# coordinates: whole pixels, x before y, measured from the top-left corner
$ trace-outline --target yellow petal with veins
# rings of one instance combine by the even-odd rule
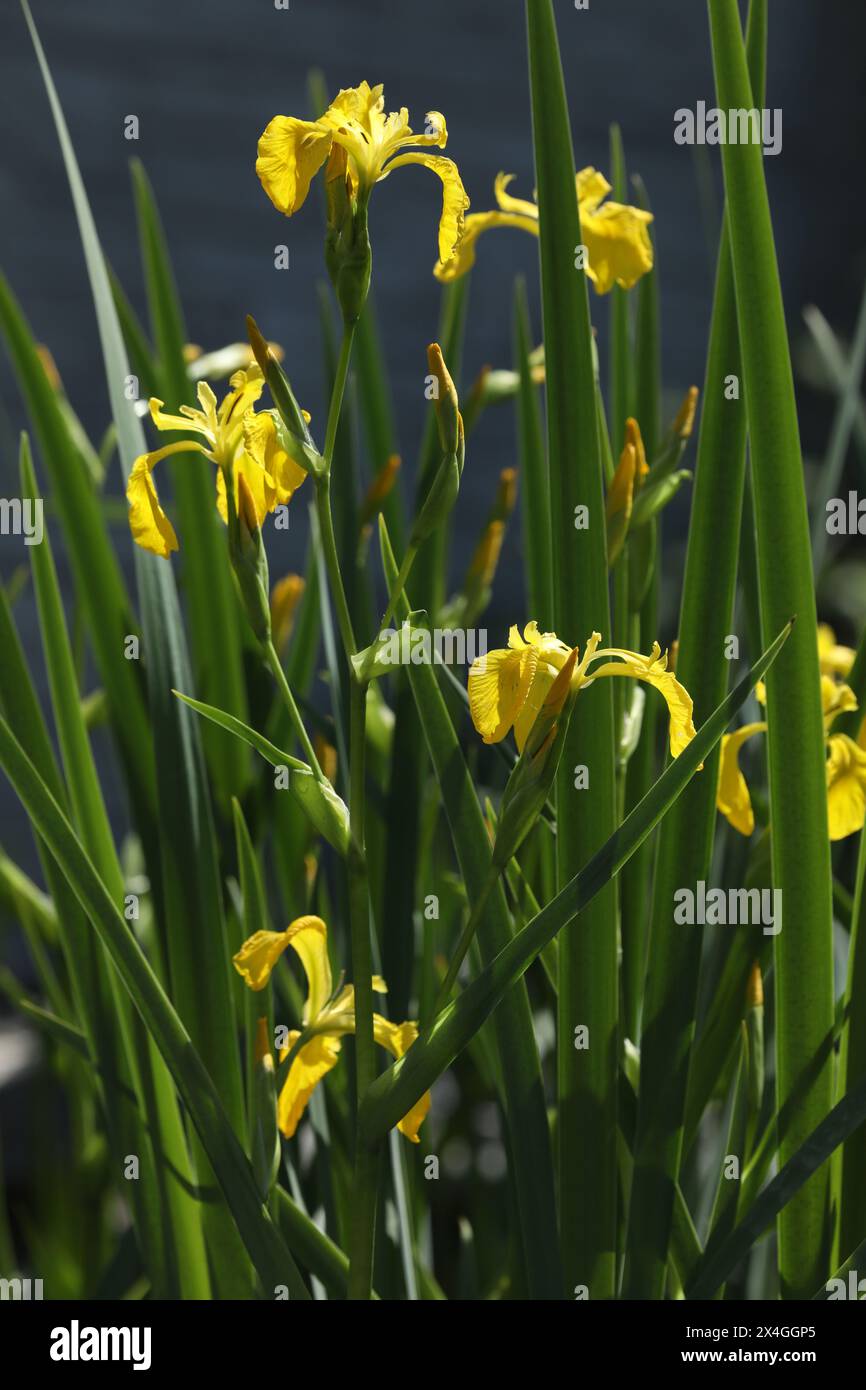
[[[519,716],[538,666],[539,652],[537,647],[528,646],[517,650],[495,649],[476,659],[470,670],[468,680],[468,693],[470,713],[476,729],[486,743],[494,743],[502,740]]]
[[[681,753],[696,734],[693,719],[693,702],[688,692],[667,668],[667,656],[662,656],[659,644],[654,643],[652,654],[648,657],[618,649],[606,649],[598,651],[597,656],[612,655],[620,656],[621,660],[609,663],[592,670],[590,678],[595,679],[607,676],[632,677],[654,686],[663,696],[668,706],[670,725],[669,730],[671,754],[675,757]]]
[[[452,258],[464,233],[465,215],[470,203],[457,168],[453,161],[445,156],[431,154],[424,152],[413,152],[400,155],[390,161],[381,177],[387,176],[394,168],[412,165],[421,165],[428,168],[438,175],[443,184],[443,203],[440,217],[438,238],[439,260],[446,265]]]
[[[192,451],[206,452],[201,445],[192,441],[179,441],[135,459],[127,483],[126,494],[129,505],[129,526],[135,542],[148,551],[164,558],[179,548],[176,534],[172,525],[160,504],[156,487],[152,477],[152,469],[159,460],[174,454]]]
[[[294,920],[286,930],[287,944],[291,945],[300,958],[308,982],[308,995],[302,1020],[306,1024],[312,1022],[321,1014],[333,991],[332,977],[327,944],[327,927],[323,920],[316,916],[307,915]]]
[[[286,451],[280,447],[275,420],[269,410],[260,413],[248,412],[244,422],[244,440],[245,450],[272,479],[276,489],[275,504],[286,504],[307,477],[305,470],[292,460]]]
[[[326,161],[331,148],[332,132],[318,123],[280,115],[271,120],[259,140],[256,172],[268,197],[278,210],[288,216],[292,215],[304,204],[312,179]]]

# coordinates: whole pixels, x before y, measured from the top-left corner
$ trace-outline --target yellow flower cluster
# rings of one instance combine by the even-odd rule
[[[300,959],[307,980],[308,990],[301,1023],[307,1039],[297,1050],[278,1099],[278,1125],[285,1138],[292,1138],[314,1089],[338,1062],[342,1037],[355,1032],[354,986],[348,984],[334,991],[329,955],[326,924],[318,916],[301,916],[282,932],[259,930],[250,937],[232,959],[236,969],[248,987],[256,992],[265,988],[282,953],[291,946]],[[375,1012],[373,1016],[374,1035],[376,1042],[399,1060],[418,1036],[417,1024],[410,1020],[396,1025]],[[431,1106],[428,1092],[396,1126],[411,1142],[419,1143],[418,1131]],[[291,1030],[278,1060],[284,1061],[303,1036],[300,1030]],[[381,977],[373,976],[373,991],[386,994],[387,988]]]
[[[855,695],[842,678],[848,675],[854,660],[854,651],[837,644],[835,634],[829,626],[821,624],[818,629],[819,660],[827,755],[826,767],[829,832],[831,840],[839,840],[861,829],[866,819],[866,751],[846,734],[830,732],[831,725],[838,715],[859,707]],[[752,835],[755,822],[748,786],[739,766],[739,753],[744,743],[754,735],[766,731],[766,721],[757,721],[741,727],[722,739],[717,802],[718,808],[734,828],[744,835]],[[756,691],[760,704],[765,704],[765,691],[762,683]]]

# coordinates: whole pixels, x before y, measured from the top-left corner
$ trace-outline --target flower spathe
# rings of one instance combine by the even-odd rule
[[[312,179],[327,162],[335,145],[345,152],[347,172],[353,197],[366,197],[373,186],[401,166],[423,165],[438,175],[444,188],[438,240],[440,262],[449,262],[462,235],[468,200],[457,167],[450,158],[430,152],[430,147],[444,148],[447,142],[446,118],[436,111],[427,112],[425,133],[416,133],[410,128],[407,108],[385,114],[382,84],[371,87],[365,80],[356,88],[342,89],[325,112],[316,122],[278,114],[270,121],[259,140],[256,171],[264,189],[274,206],[289,217],[299,210],[306,199]]]
[[[525,625],[522,638],[516,625],[511,626],[507,649],[492,650],[474,661],[468,677],[469,707],[474,726],[487,744],[501,741],[513,726],[518,749],[522,750],[535,719],[557,675],[573,651],[553,633],[540,633],[535,620]],[[606,676],[630,677],[651,684],[665,697],[670,717],[670,743],[672,755],[677,757],[695,735],[692,698],[668,668],[666,655],[656,642],[649,656],[618,648],[600,648],[601,634],[594,632],[585,645],[582,657],[575,666],[571,684],[579,690]]]
[[[200,440],[179,440],[136,458],[127,483],[130,529],[137,544],[163,558],[179,548],[176,533],[161,505],[152,474],[156,464],[171,455],[193,451],[201,452],[217,466],[217,507],[224,523],[227,519],[226,473],[233,477],[235,507],[238,503],[239,479],[243,475],[253,500],[259,525],[276,506],[287,502],[307,475],[280,446],[274,418],[270,412],[255,413],[254,407],[262,392],[265,380],[259,367],[255,364],[232,374],[229,391],[219,405],[209,383],[202,381],[197,385],[198,409],[183,404],[177,415],[164,412],[162,400],[151,398],[149,405],[152,420],[159,431],[190,431],[200,435]]]
[[[258,931],[251,936],[233,958],[234,967],[253,991],[264,990],[281,955],[290,945],[300,958],[308,988],[302,1019],[303,1030],[311,1034],[294,1058],[278,1099],[278,1125],[285,1138],[292,1138],[315,1087],[338,1062],[343,1035],[355,1033],[354,987],[350,984],[334,990],[327,943],[327,926],[321,918],[307,915],[294,920],[284,932]],[[396,1025],[377,1013],[373,1013],[374,1040],[399,1060],[418,1036],[417,1024],[410,1020]],[[430,1094],[426,1092],[396,1126],[411,1142],[419,1143],[418,1131],[430,1108]],[[279,1056],[282,1063],[302,1036],[300,1031],[292,1030]],[[387,993],[386,984],[376,975],[372,981],[374,992]]]
[[[821,686],[827,756],[826,767],[829,838],[834,841],[844,838],[862,828],[866,819],[866,752],[846,734],[831,733],[831,725],[839,714],[858,708],[857,700],[849,686],[835,680],[829,670],[844,665],[848,658],[842,655],[847,649],[837,648],[830,632],[831,641],[825,636],[823,640]],[[752,835],[755,822],[748,786],[739,765],[739,751],[748,739],[768,729],[765,720],[745,725],[722,738],[717,806],[732,826],[744,835]],[[756,692],[762,704],[766,696],[762,686]],[[830,658],[830,647],[839,655],[834,659]],[[819,631],[819,651],[822,642]]]
[[[653,247],[647,228],[653,215],[641,209],[606,200],[612,187],[601,173],[591,166],[576,173],[576,191],[579,209],[582,241],[587,253],[586,271],[598,294],[607,294],[615,284],[630,289],[653,266]],[[449,261],[441,256],[433,272],[442,281],[454,280],[470,269],[475,259],[475,244],[482,233],[494,227],[514,227],[539,236],[539,211],[536,203],[509,195],[507,189],[514,176],[500,172],[493,183],[497,209],[468,215],[458,250]]]

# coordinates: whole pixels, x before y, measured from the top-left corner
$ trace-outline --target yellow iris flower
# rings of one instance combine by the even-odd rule
[[[253,408],[263,391],[264,379],[260,368],[256,364],[232,374],[229,391],[218,406],[213,390],[204,380],[197,387],[199,410],[183,404],[178,415],[164,413],[163,402],[153,397],[149,402],[151,417],[158,430],[196,432],[205,442],[182,439],[139,457],[133,465],[127,485],[130,527],[135,541],[145,549],[165,558],[179,547],[175,530],[160,504],[152,474],[154,466],[169,455],[193,451],[201,452],[217,466],[217,506],[224,523],[227,519],[226,474],[233,476],[235,507],[238,503],[239,478],[243,475],[253,500],[259,525],[276,506],[288,501],[307,475],[279,445],[274,417],[268,412],[256,413]]]
[[[474,661],[468,677],[469,708],[474,725],[487,744],[501,741],[513,726],[518,749],[522,751],[537,714],[559,671],[573,651],[553,633],[539,633],[536,621],[526,624],[522,638],[516,625],[510,629],[507,649],[492,650]],[[652,685],[665,697],[670,717],[670,743],[672,755],[677,757],[695,735],[692,698],[667,667],[667,654],[663,655],[657,642],[649,656],[617,648],[598,648],[602,636],[595,631],[586,643],[582,658],[575,667],[571,683],[578,689],[588,686],[596,679],[608,676],[630,677]],[[605,663],[591,670],[592,664],[598,661]]]
[[[843,660],[839,654],[847,651],[825,637],[822,659],[821,689],[827,752],[826,770],[829,831],[831,841],[841,839],[862,828],[866,817],[866,752],[847,735],[830,733],[830,726],[838,714],[858,708],[855,694],[846,684],[836,681],[827,669]],[[743,726],[722,739],[717,805],[732,826],[742,834],[751,835],[755,824],[748,786],[739,767],[739,752],[744,743],[755,734],[767,731],[766,721],[759,721]],[[760,686],[755,690],[760,702],[765,703],[765,690]]]
[[[258,931],[249,938],[233,958],[234,966],[249,988],[257,992],[267,986],[272,971],[286,947],[291,946],[299,956],[307,979],[308,991],[302,1018],[303,1030],[311,1035],[294,1058],[278,1100],[278,1125],[285,1138],[292,1138],[314,1089],[338,1061],[342,1036],[355,1033],[354,987],[350,984],[334,990],[328,951],[326,923],[317,916],[303,916],[292,922],[284,932]],[[375,1041],[399,1060],[418,1036],[417,1024],[410,1021],[395,1025],[380,1015],[373,1015]],[[415,1144],[419,1142],[418,1131],[430,1108],[430,1093],[425,1093],[396,1127]],[[282,1063],[302,1035],[293,1029],[279,1055]],[[372,982],[376,993],[387,993],[385,982],[375,975]]]
[[[382,84],[372,87],[364,80],[357,88],[343,89],[317,122],[279,115],[271,120],[259,140],[256,170],[265,192],[278,210],[291,217],[305,202],[312,180],[330,156],[335,145],[343,149],[353,197],[366,198],[373,186],[398,168],[422,164],[438,175],[443,184],[443,202],[438,238],[440,262],[448,263],[463,233],[465,211],[470,204],[456,166],[451,159],[416,148],[400,154],[410,146],[445,148],[448,137],[444,115],[435,111],[427,113],[427,131],[419,134],[410,130],[407,108],[385,115]]]
[[[576,188],[580,217],[582,243],[587,251],[586,271],[598,294],[606,294],[615,284],[630,289],[653,265],[653,249],[647,228],[653,214],[631,206],[605,200],[612,187],[600,172],[589,166],[576,174]],[[506,190],[514,175],[498,173],[493,192],[499,209],[470,215],[466,219],[463,236],[455,254],[449,260],[441,256],[433,272],[442,281],[453,281],[470,269],[475,259],[475,244],[482,233],[493,227],[517,227],[538,237],[539,213],[536,203],[511,196]]]

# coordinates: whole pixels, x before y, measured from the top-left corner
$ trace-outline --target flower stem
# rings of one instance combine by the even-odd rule
[[[325,561],[343,644],[349,661],[357,650],[349,608],[339,564],[330,500],[330,474],[354,338],[354,324],[345,324],[330,400],[323,455],[324,469],[316,478],[316,504]]]
[[[353,679],[350,688],[350,795],[349,898],[352,966],[355,1000],[356,1103],[359,1108],[376,1075],[376,1066],[373,1022],[372,955],[370,933],[369,899],[365,845],[365,818],[366,688]],[[369,1299],[371,1294],[377,1191],[379,1144],[369,1149],[358,1138],[356,1151],[353,1214],[349,1248],[350,1263],[348,1293],[349,1299]]]
[[[355,328],[354,324],[345,325],[331,394],[323,455],[326,467],[326,473],[330,471],[332,461],[351,355]]]
[[[274,675],[293,724],[297,736],[314,774],[319,781],[325,780],[323,773],[294,698],[278,654],[274,645],[271,639],[262,644],[263,653]]]
[[[330,500],[330,482],[329,475],[325,474],[316,479],[316,506],[325,562],[340,631],[347,658],[350,662],[357,649],[347,598],[339,564]]]

